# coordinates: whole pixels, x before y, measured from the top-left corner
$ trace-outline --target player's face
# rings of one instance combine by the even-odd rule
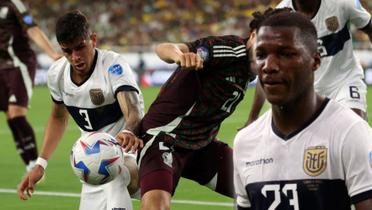
[[[93,32],[88,38],[86,37],[82,37],[78,38],[71,43],[61,43],[60,45],[65,57],[67,58],[73,69],[73,72],[81,77],[85,77],[84,76],[89,74],[89,71],[93,63],[95,51],[96,43],[96,36]]]
[[[285,105],[290,103],[312,90],[313,82],[313,72],[317,69],[320,62],[316,53],[312,54],[304,44],[300,36],[300,29],[293,27],[272,27],[266,26],[260,28],[257,35],[256,58],[259,78],[264,91],[269,102],[275,105]]]

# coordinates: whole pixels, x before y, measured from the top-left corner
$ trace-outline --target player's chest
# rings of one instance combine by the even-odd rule
[[[111,85],[107,79],[101,75],[95,75],[93,74],[90,78],[81,85],[77,85],[73,83],[70,79],[65,80],[62,85],[62,97],[65,104],[70,105],[83,106],[87,106],[91,107],[98,106],[105,104],[110,103],[115,100],[113,89]]]
[[[302,139],[292,139],[294,142],[279,142],[285,140],[271,139],[271,143],[259,144],[257,145],[251,155],[246,158],[242,164],[242,171],[244,175],[246,184],[266,181],[277,180],[308,179],[330,178],[330,176],[342,176],[342,166],[341,162],[337,162],[339,153],[338,148],[330,145],[329,140],[325,139],[319,139],[315,136],[301,136]]]

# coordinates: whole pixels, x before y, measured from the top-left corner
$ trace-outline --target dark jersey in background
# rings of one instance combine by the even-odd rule
[[[141,124],[141,134],[147,133],[153,135],[166,134],[172,138],[166,138],[171,143],[177,146],[189,149],[198,149],[205,146],[215,138],[220,127],[220,123],[234,111],[238,103],[243,99],[248,83],[254,79],[255,75],[250,68],[250,63],[246,46],[247,39],[243,39],[236,36],[221,36],[219,37],[207,37],[190,43],[186,43],[191,51],[199,54],[204,61],[204,68],[197,71],[193,70],[189,71],[178,68],[163,86],[157,98],[150,107]]]
[[[29,41],[27,34],[27,29],[36,25],[32,17],[23,4],[20,0],[1,0],[0,3],[0,69],[9,69],[16,68],[20,65],[24,64],[29,67],[29,66],[34,67],[36,63],[36,59],[35,55],[30,46]]]

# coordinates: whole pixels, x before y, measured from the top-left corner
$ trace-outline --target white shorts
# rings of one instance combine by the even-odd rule
[[[317,89],[316,87],[316,92],[321,95],[325,96],[341,103],[350,108],[357,109],[361,110],[365,112],[367,111],[367,102],[366,97],[367,91],[367,87],[363,80],[358,78],[348,82],[346,82],[332,89]]]
[[[127,189],[130,180],[124,177],[129,177],[129,171],[126,169],[117,177],[112,181],[106,184],[100,185],[91,185],[84,183],[82,185],[81,197],[80,202],[80,206],[79,210],[133,210],[131,198]]]

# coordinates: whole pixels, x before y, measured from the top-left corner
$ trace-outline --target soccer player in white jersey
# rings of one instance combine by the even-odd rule
[[[297,12],[282,12],[271,16],[264,20],[257,30],[256,53],[256,59],[259,81],[268,100],[273,107],[265,114],[238,133],[234,142],[234,183],[237,196],[238,209],[265,210],[351,210],[351,204],[355,204],[356,210],[372,210],[372,132],[367,122],[355,114],[348,108],[340,103],[316,93],[314,87],[314,72],[319,68],[321,57],[317,50],[317,35],[316,29],[309,19]]]
[[[356,58],[353,51],[352,37],[350,31],[350,23],[368,35],[371,42],[372,40],[372,27],[371,16],[362,6],[359,0],[284,0],[278,4],[277,8],[288,7],[302,13],[311,19],[312,23],[316,26],[318,34],[318,48],[322,60],[320,68],[315,73],[315,90],[319,94],[333,99],[342,103],[351,109],[363,118],[367,120],[367,102],[366,100],[367,88],[363,80],[364,76],[363,70]],[[255,120],[258,116],[264,102],[262,99],[262,91],[258,85],[256,91],[257,96],[254,102],[247,124]]]
[[[47,163],[60,141],[67,125],[68,119],[70,114],[82,132],[103,131],[115,136],[120,143],[125,144],[124,151],[135,150],[143,146],[143,142],[135,136],[136,129],[143,115],[143,102],[142,95],[135,81],[131,68],[121,55],[111,51],[96,49],[96,34],[90,31],[86,17],[80,11],[71,11],[59,18],[56,25],[56,37],[65,56],[52,64],[48,72],[48,85],[53,101],[52,110],[45,133],[44,141],[40,155],[34,168],[21,183],[18,189],[20,199],[27,199],[34,190],[35,184],[43,175]],[[94,186],[83,183],[81,195],[80,210],[103,210],[120,209],[131,210],[132,206],[128,190],[132,193],[138,189],[138,172],[134,157],[126,156],[125,165],[128,170],[122,170],[126,172],[104,185]]]

